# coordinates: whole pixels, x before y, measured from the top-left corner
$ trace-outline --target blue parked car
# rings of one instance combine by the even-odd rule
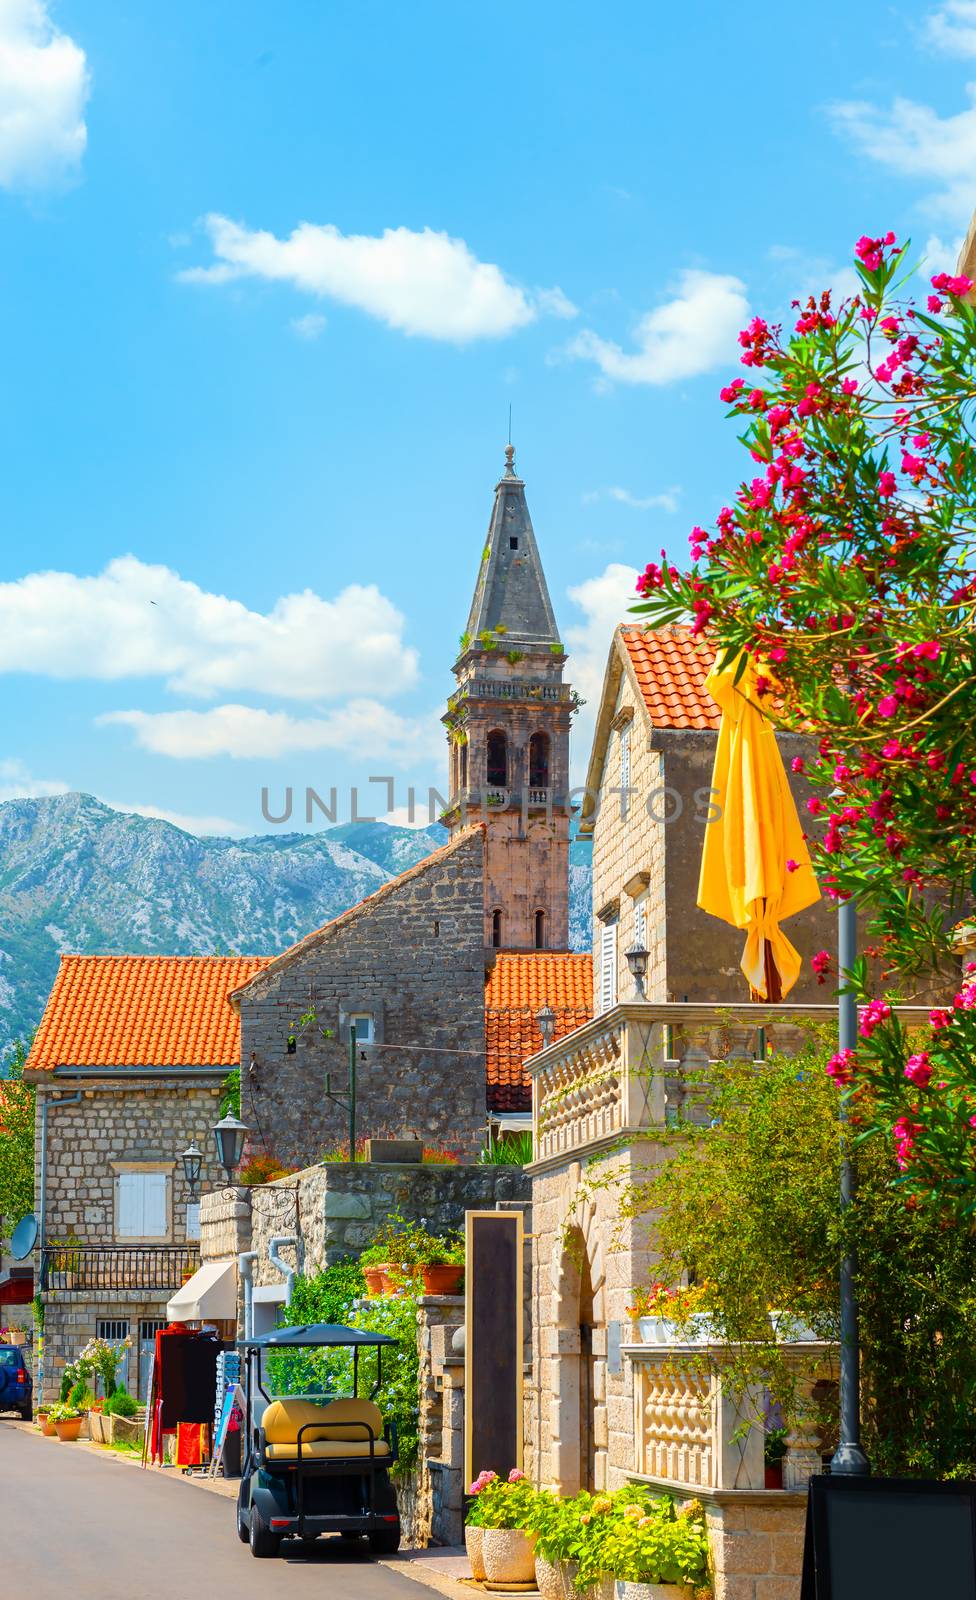
[[[21,1347],[0,1343],[0,1412],[18,1411],[23,1420],[32,1420],[32,1377],[27,1363],[26,1352]]]

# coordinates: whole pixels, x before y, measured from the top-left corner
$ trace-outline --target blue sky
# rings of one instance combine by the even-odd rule
[[[208,830],[262,831],[261,790],[339,787],[341,821],[356,783],[362,812],[385,814],[386,794],[368,776],[393,775],[395,805],[443,778],[440,714],[471,595],[512,405],[518,458],[575,682],[593,704],[614,618],[623,616],[632,573],[664,546],[680,557],[688,532],[732,493],[743,464],[716,391],[736,368],[735,332],[748,313],[782,314],[794,293],[849,281],[850,244],[863,231],[909,233],[936,268],[953,260],[976,197],[976,0],[910,8],[822,3],[815,17],[776,4],[594,7],[566,0],[509,10],[442,3],[100,3],[0,0],[0,438],[0,692],[3,702],[0,796],[78,789]],[[587,712],[576,742],[576,769],[586,763]]]

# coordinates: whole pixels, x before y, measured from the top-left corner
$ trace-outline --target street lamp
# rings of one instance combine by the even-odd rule
[[[648,951],[639,943],[635,943],[624,953],[631,973],[634,979],[639,999],[646,999],[644,984],[648,963]]]
[[[543,1042],[543,1048],[547,1048],[553,1041],[556,1023],[556,1013],[550,1005],[546,1004],[536,1013],[536,1021],[541,1033]]]
[[[858,1311],[854,1285],[857,1267],[855,1251],[849,1246],[841,1262],[840,1281],[840,1325],[839,1442],[831,1460],[831,1475],[861,1477],[870,1474],[870,1466],[860,1441],[859,1345]],[[856,902],[849,899],[840,901],[838,907],[838,966],[843,986],[838,1002],[839,1048],[854,1050],[857,1044],[857,1002],[850,975],[855,965],[857,950]],[[855,1175],[850,1148],[848,1106],[850,1091],[846,1088],[840,1096],[841,1152],[840,1199],[842,1213],[849,1210],[855,1200]]]
[[[233,1181],[233,1171],[239,1165],[243,1151],[244,1142],[248,1129],[246,1125],[233,1115],[227,1114],[213,1129],[218,1159],[226,1174],[228,1185]]]
[[[197,1198],[197,1188],[200,1180],[202,1165],[202,1152],[196,1147],[195,1143],[191,1143],[182,1154],[181,1159],[188,1188],[190,1201],[194,1203]]]

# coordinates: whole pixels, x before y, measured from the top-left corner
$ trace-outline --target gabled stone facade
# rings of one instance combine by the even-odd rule
[[[326,1077],[337,1097],[348,1095],[349,1032],[351,1018],[369,1018],[372,1040],[359,1047],[357,1065],[358,1128],[363,1135],[415,1133],[426,1142],[472,1154],[481,1146],[486,1122],[484,1036],[484,833],[472,828],[270,963],[232,997],[241,1023],[242,1111],[255,1151],[266,1151],[287,1166],[305,1166],[348,1140],[348,1112],[326,1097]]]

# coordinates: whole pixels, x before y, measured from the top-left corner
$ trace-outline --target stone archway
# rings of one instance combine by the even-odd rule
[[[602,1245],[593,1227],[594,1208],[586,1203],[577,1220],[559,1235],[555,1268],[555,1338],[550,1359],[550,1377],[554,1486],[564,1494],[605,1487],[607,1431],[606,1408],[606,1324],[604,1302],[605,1271]]]

